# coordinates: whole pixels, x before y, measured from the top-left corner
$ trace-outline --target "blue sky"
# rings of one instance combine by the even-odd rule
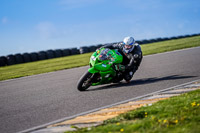
[[[68,48],[84,46],[122,41],[125,36],[132,36],[137,40],[148,39],[162,37],[167,37],[190,34],[200,33],[200,0],[0,0],[0,56],[3,55],[28,52],[32,52],[51,49]]]

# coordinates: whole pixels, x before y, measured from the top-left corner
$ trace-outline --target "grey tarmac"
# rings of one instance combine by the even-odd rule
[[[47,123],[67,117],[68,117],[85,112],[123,101],[136,97],[144,95],[174,86],[199,79],[200,75],[200,47],[181,50],[161,54],[157,54],[144,57],[140,67],[129,84],[123,82],[119,84],[111,84],[92,87],[87,90],[89,91],[79,92],[76,87],[77,86],[77,82],[82,75],[88,68],[88,66],[54,72],[26,77],[10,80],[0,82],[0,132],[10,133],[17,132],[41,125]]]

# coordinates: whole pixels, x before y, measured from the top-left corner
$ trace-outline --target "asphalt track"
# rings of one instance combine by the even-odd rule
[[[0,132],[9,133],[18,132],[24,130],[66,117],[74,115],[91,110],[122,101],[143,95],[167,88],[188,82],[195,80],[200,79],[200,47],[197,47],[184,50],[152,55],[144,57],[140,67],[129,84],[123,82],[120,84],[110,84],[101,86],[91,87],[88,91],[80,92],[76,89],[77,82],[81,76],[87,69],[89,67],[83,67],[65,70],[32,76],[10,80],[0,82]]]

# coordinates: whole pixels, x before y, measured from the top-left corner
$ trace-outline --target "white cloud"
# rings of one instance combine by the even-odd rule
[[[6,24],[8,21],[7,17],[3,17],[1,21],[3,24]]]

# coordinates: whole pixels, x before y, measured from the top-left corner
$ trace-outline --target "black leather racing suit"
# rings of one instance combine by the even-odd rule
[[[135,73],[139,66],[141,62],[143,57],[142,55],[142,51],[140,45],[136,43],[135,45],[134,43],[134,49],[129,53],[128,54],[123,51],[123,45],[122,43],[120,44],[110,44],[102,46],[101,48],[118,49],[118,50],[123,56],[123,62],[121,64],[125,66],[125,72],[123,72],[123,77],[126,81],[130,81],[134,73]]]

